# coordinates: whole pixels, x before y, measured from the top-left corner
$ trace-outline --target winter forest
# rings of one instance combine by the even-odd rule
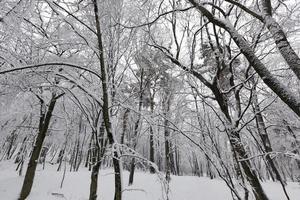
[[[0,0],[0,200],[199,200],[300,200],[300,2],[295,0],[80,0]]]

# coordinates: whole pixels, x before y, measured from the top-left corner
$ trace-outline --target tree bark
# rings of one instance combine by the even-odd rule
[[[97,0],[93,0],[94,12],[95,16],[96,28],[98,47],[99,51],[100,65],[101,76],[102,90],[102,97],[103,101],[102,110],[103,118],[106,131],[110,146],[111,145],[115,145],[115,139],[113,133],[111,129],[111,122],[109,108],[109,103],[108,88],[107,84],[108,82],[107,78],[107,74],[104,57],[104,50],[102,42],[102,36],[98,10]],[[113,147],[113,163],[115,175],[115,189],[114,200],[121,200],[122,198],[122,186],[121,169],[121,165],[119,160],[120,158],[118,147],[117,148]]]
[[[90,189],[89,200],[97,200],[97,196],[98,182],[99,168],[100,170],[101,162],[99,161],[97,162],[96,162],[92,168],[91,179]]]
[[[171,95],[172,95],[170,91],[165,91],[165,93],[163,99],[164,113],[164,129],[165,147],[165,164],[166,180],[169,181],[170,181],[171,177],[171,155],[170,146],[171,148],[170,141],[170,134],[169,121],[168,116],[169,118],[169,114],[171,103]]]
[[[283,29],[279,23],[272,17],[272,9],[271,0],[262,0],[262,5],[263,15],[261,19],[261,20],[266,26],[272,35],[272,37],[274,40],[277,48],[282,56],[285,60],[289,67],[294,73],[297,77],[299,81],[300,79],[300,58],[291,46]]]
[[[265,15],[263,21],[272,35],[272,37],[274,40],[277,48],[282,56],[285,60],[289,67],[294,73],[297,77],[299,81],[300,79],[300,59],[299,57],[293,49],[290,44],[281,26],[275,20],[272,16],[268,15]]]
[[[251,164],[249,160],[248,159],[247,153],[245,150],[238,132],[237,132],[233,129],[229,129],[230,139],[230,143],[233,148],[233,150],[238,153],[237,154],[241,160],[240,163],[246,176],[247,181],[250,183],[252,190],[256,200],[268,200],[268,198],[265,193],[256,174],[255,173],[251,168]]]
[[[99,143],[99,138],[100,136],[101,140],[104,140],[104,134],[105,132],[104,123],[101,123],[101,125],[99,131],[99,137],[97,136],[97,132],[94,132],[93,135],[94,135],[96,139],[95,146],[96,152],[92,169],[91,177],[90,190],[89,196],[89,200],[97,200],[98,180],[100,167],[101,167],[103,155],[104,155],[106,147],[106,143],[103,143],[101,147]]]
[[[11,152],[12,149],[16,139],[17,135],[14,133],[18,130],[14,129],[16,130],[13,130],[9,138],[9,144],[8,149],[6,155],[7,160],[9,160],[11,157],[13,153],[14,152]]]
[[[300,155],[300,149],[299,151],[300,145],[300,144],[299,140],[298,140],[296,135],[293,130],[289,125],[286,120],[283,120],[283,122],[286,127],[288,131],[292,136],[294,138],[293,147],[294,148],[293,153]],[[296,163],[299,170],[300,168],[300,160],[298,159],[296,159]]]
[[[150,125],[150,129],[149,130],[150,134],[149,141],[149,149],[150,147],[149,151],[150,153],[149,158],[150,162],[155,163],[155,155],[154,138],[154,133],[152,125]],[[151,95],[150,99],[151,103],[150,101],[150,108],[152,114],[154,110],[154,99]],[[150,166],[150,173],[154,174],[155,172],[155,168],[152,166]]]
[[[128,130],[127,129],[128,122],[128,118],[130,111],[129,109],[126,109],[124,113],[123,120],[122,132],[121,139],[121,144],[125,144],[125,140],[126,134]]]
[[[143,93],[144,86],[143,88],[144,80],[143,82],[144,76],[144,70],[145,69],[141,68],[140,82],[139,87],[139,93],[140,91],[138,106],[138,118],[136,122],[135,121],[134,129],[132,145],[133,149],[135,150],[137,144],[138,138],[138,134],[141,117],[141,114],[143,102],[144,91]],[[132,158],[130,166],[129,182],[128,185],[132,185],[133,183],[134,178],[135,164],[135,158]]]
[[[56,103],[57,97],[53,94],[47,111],[45,115],[42,110],[44,108],[41,108],[41,114],[39,124],[39,130],[33,150],[30,158],[26,172],[21,191],[19,198],[19,200],[24,200],[27,198],[31,191],[35,174],[36,168],[38,163],[37,163],[43,144],[47,132],[54,108]],[[42,101],[41,106],[41,107],[45,106],[43,105],[44,103]]]
[[[131,162],[130,163],[130,169],[129,180],[128,185],[132,185],[133,183],[134,178],[135,166],[135,158],[132,158]]]
[[[241,51],[243,55],[247,58],[248,62],[252,65],[254,69],[262,79],[265,84],[284,102],[293,110],[296,115],[300,117],[300,99],[291,91],[287,88],[274,76],[270,72],[255,54],[254,51],[248,43],[237,31],[230,23],[229,21],[224,21],[218,18],[217,18],[204,7],[200,4],[193,0],[188,1],[193,5],[212,23],[226,30],[231,36],[231,37],[235,42]]]
[[[233,0],[225,0],[230,3],[237,6],[259,20],[266,25],[274,40],[277,48],[282,56],[285,60],[289,67],[294,73],[298,79],[299,81],[300,79],[300,58],[291,46],[281,25],[273,18],[272,13],[272,5],[271,0],[261,0],[260,3],[261,1],[262,12],[260,13],[254,11],[248,8],[237,1]]]
[[[259,106],[256,91],[256,90],[254,87],[253,96],[254,112],[256,113],[255,115],[258,131],[260,137],[264,148],[266,153],[267,153],[266,158],[267,162],[271,168],[277,180],[280,181],[283,186],[283,188],[285,184],[275,164],[275,160],[274,162],[268,153],[273,152],[273,151],[269,137],[267,132],[266,129],[262,114]]]

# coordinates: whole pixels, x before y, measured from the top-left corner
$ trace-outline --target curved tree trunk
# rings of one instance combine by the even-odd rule
[[[300,59],[299,57],[291,46],[282,27],[281,26],[272,16],[272,7],[271,0],[262,0],[262,5],[263,15],[261,19],[261,20],[266,26],[272,35],[272,37],[274,40],[277,48],[282,56],[285,60],[289,67],[294,73],[297,77],[299,81],[300,79]]]
[[[243,55],[247,58],[248,62],[252,65],[254,69],[262,79],[265,84],[287,105],[294,111],[294,113],[300,117],[300,99],[291,91],[286,87],[274,76],[271,73],[260,60],[256,55],[254,51],[248,43],[237,31],[230,23],[229,21],[225,21],[215,17],[213,14],[208,11],[205,7],[194,0],[188,0],[193,5],[212,23],[226,30],[231,36],[231,37],[239,48]]]
[[[266,26],[271,34],[273,39],[274,39],[276,46],[279,52],[282,56],[288,65],[289,67],[294,73],[298,79],[299,81],[300,79],[300,59],[299,57],[290,44],[288,40],[285,32],[280,24],[273,18],[272,13],[273,8],[272,7],[272,1],[270,0],[262,0],[260,1],[262,9],[261,8],[262,12],[260,13],[257,12],[248,8],[241,3],[237,1],[233,0],[224,0],[240,8],[259,20]]]

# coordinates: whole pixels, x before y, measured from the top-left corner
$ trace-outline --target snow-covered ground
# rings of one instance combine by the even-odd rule
[[[46,169],[43,171],[39,165],[34,183],[33,189],[28,200],[54,200],[58,199],[77,200],[87,200],[88,198],[90,172],[83,168],[78,172],[70,172],[67,170],[62,190],[60,186],[64,171],[56,172],[56,167],[46,165]],[[211,180],[207,178],[202,178],[187,176],[183,176],[179,177],[173,176],[170,185],[170,200],[231,200],[231,194],[222,180]],[[129,187],[125,187],[124,192],[124,200],[162,200],[162,185],[159,180],[158,176],[141,172],[136,172],[134,185]],[[16,166],[9,162],[0,162],[0,200],[16,200],[19,193],[24,176],[19,177],[15,169]],[[113,177],[112,170],[107,169],[100,172],[99,181],[100,182],[98,199],[105,200],[109,200],[113,199]],[[286,199],[283,194],[280,185],[276,183],[269,182],[263,184],[270,200],[282,200]],[[288,191],[292,200],[300,200],[300,185],[296,183],[289,183],[288,187]],[[124,182],[124,186],[127,186],[128,172],[123,172]]]

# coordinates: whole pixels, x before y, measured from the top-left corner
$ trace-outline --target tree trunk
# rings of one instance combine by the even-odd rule
[[[126,134],[128,130],[127,129],[128,122],[128,118],[130,111],[129,109],[126,109],[124,113],[123,120],[122,132],[121,139],[121,144],[125,144],[125,140]]]
[[[36,140],[28,165],[25,176],[20,195],[19,200],[24,200],[27,198],[31,191],[35,174],[36,168],[38,163],[37,163],[43,144],[49,125],[56,102],[57,99],[53,93],[53,95],[49,105],[49,106],[47,111],[45,115],[42,110],[43,104],[42,102],[41,105],[41,114],[39,124],[39,131]]]
[[[141,117],[142,106],[143,104],[143,94],[144,96],[143,88],[144,70],[145,69],[141,68],[140,82],[139,87],[139,93],[140,91],[138,106],[138,118],[136,122],[135,121],[134,130],[132,145],[133,149],[135,150],[138,140],[138,134]],[[130,166],[129,182],[128,185],[132,185],[133,183],[134,178],[135,164],[135,158],[132,158]]]
[[[93,147],[93,140],[94,134],[92,134],[89,142],[89,148],[87,154],[86,163],[86,167],[88,167],[88,170],[91,171],[91,165],[93,154],[92,145]]]
[[[272,171],[275,175],[276,179],[279,181],[288,200],[290,199],[287,193],[285,186],[286,184],[282,178],[279,171],[278,170],[275,163],[276,161],[272,159],[269,153],[273,152],[273,150],[270,141],[263,118],[258,102],[258,96],[257,98],[256,88],[254,88],[253,91],[253,96],[254,112],[256,113],[255,118],[256,116],[256,121],[258,129],[258,132],[260,137],[266,153],[267,153],[265,158],[266,158],[267,163],[272,170]]]
[[[169,128],[166,127],[164,132],[165,140],[165,163],[166,179],[168,181],[170,181],[171,167],[170,150],[170,142],[169,144],[170,137],[169,139],[170,135]],[[164,125],[167,126],[168,126],[167,120],[166,118]]]
[[[296,135],[293,130],[289,125],[286,120],[283,120],[283,122],[286,127],[288,131],[294,139],[293,145],[292,147],[294,148],[293,153],[300,155],[300,149],[299,151],[300,145],[300,144],[299,140],[298,140]],[[296,159],[296,163],[299,170],[300,168],[300,160],[298,159]]]
[[[128,185],[132,185],[133,183],[134,178],[135,164],[135,159],[134,156],[131,160],[130,166],[130,170],[129,179]],[[140,115],[139,113],[138,119],[135,124],[134,131],[134,136],[133,134],[134,139],[133,144],[132,144],[133,146],[134,151],[135,149],[137,144],[138,130],[139,125],[140,121]]]
[[[230,143],[233,148],[233,149],[237,154],[239,158],[240,159],[241,159],[240,163],[244,172],[246,176],[247,181],[250,183],[252,189],[256,200],[268,200],[268,198],[265,193],[256,174],[255,173],[251,168],[251,164],[249,160],[246,152],[241,141],[241,139],[238,132],[237,133],[234,129],[230,129],[232,130],[229,130],[230,138]]]
[[[180,175],[180,158],[179,153],[180,155],[179,150],[177,146],[177,143],[175,142],[174,157],[174,169],[175,175]]]
[[[169,118],[168,120],[171,103],[171,95],[170,91],[165,91],[165,95],[163,100],[164,112],[164,129],[165,147],[165,164],[166,180],[169,181],[170,181],[171,177],[171,162],[170,139]]]
[[[300,59],[296,52],[294,51],[289,42],[283,29],[279,23],[272,17],[272,9],[271,0],[262,0],[263,14],[262,18],[259,19],[266,25],[266,26],[272,35],[272,37],[274,40],[277,48],[282,56],[285,60],[289,67],[294,73],[297,77],[299,81],[300,79]]]
[[[9,144],[8,149],[6,155],[7,160],[9,160],[11,157],[13,153],[14,152],[11,152],[12,149],[17,136],[16,133],[15,135],[16,130],[13,130],[9,138]]]
[[[150,162],[155,163],[155,159],[154,154],[155,154],[154,147],[155,149],[154,144],[154,134],[153,129],[151,124],[150,126],[150,136],[149,140],[150,140],[149,142],[150,154],[149,158]],[[155,168],[152,166],[150,166],[150,173],[153,174],[155,173]]]
[[[155,154],[154,137],[154,133],[152,125],[150,125],[150,129],[149,130],[150,134],[149,141],[149,149],[150,147],[149,151],[150,153],[149,158],[150,162],[155,163]],[[150,108],[152,114],[154,110],[154,99],[151,95],[150,99],[151,103],[150,101]],[[155,172],[155,168],[152,166],[150,166],[150,173],[154,174]]]
[[[284,102],[294,111],[294,113],[300,117],[300,99],[291,91],[286,87],[274,76],[271,73],[261,61],[255,54],[254,50],[252,48],[248,43],[237,31],[232,25],[229,21],[224,21],[217,18],[212,14],[203,6],[194,0],[188,0],[193,5],[212,23],[226,30],[231,36],[231,37],[239,48],[244,56],[247,58],[248,62],[252,65],[254,69],[262,79],[265,84]]]
[[[110,145],[115,145],[115,139],[112,131],[111,124],[110,114],[109,109],[110,109],[109,104],[108,88],[107,83],[108,83],[107,76],[107,72],[105,64],[104,55],[104,50],[102,42],[102,36],[98,10],[97,0],[93,0],[94,11],[95,17],[95,22],[96,28],[97,38],[99,53],[100,69],[101,73],[102,93],[102,101],[103,99],[102,111],[104,123],[107,135]],[[118,147],[114,147],[113,150],[113,162],[115,177],[115,189],[114,200],[121,200],[122,198],[122,185],[121,170],[120,157]]]
[[[21,160],[23,160],[24,154],[23,156],[26,147],[26,143],[27,137],[28,136],[24,137],[21,147],[18,153],[17,154],[17,155],[14,162],[15,164],[19,162]]]
[[[106,147],[106,143],[105,142],[100,145],[99,142],[100,142],[98,138],[100,138],[101,142],[103,140],[104,142],[104,136],[105,130],[104,123],[102,123],[99,130],[99,137],[95,134],[97,134],[97,132],[93,133],[95,140],[95,144],[96,154],[94,154],[99,156],[95,156],[92,169],[91,178],[90,189],[89,200],[96,200],[97,198],[98,182],[99,172],[101,165],[103,156],[105,152]]]
[[[75,142],[74,151],[75,151],[74,160],[73,167],[73,171],[76,171],[79,159],[79,144],[80,146],[79,138],[77,138]]]
[[[268,198],[265,193],[255,172],[252,170],[251,163],[248,159],[248,155],[245,149],[240,137],[239,132],[236,131],[237,127],[237,123],[233,122],[228,112],[228,106],[226,99],[223,95],[215,81],[215,83],[211,87],[212,91],[214,94],[216,99],[219,104],[221,103],[220,107],[225,116],[229,116],[226,120],[228,124],[227,123],[227,128],[226,132],[227,132],[231,147],[233,152],[233,156],[237,163],[236,169],[240,173],[240,169],[239,162],[242,168],[247,180],[250,184],[256,200],[268,200]],[[248,191],[246,187],[245,188],[245,196],[248,196]],[[236,103],[240,103],[236,95],[235,93]],[[227,109],[223,110],[222,108],[226,106],[227,108]],[[242,180],[243,182],[243,178],[242,176]],[[238,161],[241,160],[243,161]]]
[[[98,183],[98,179],[99,171],[101,164],[102,163],[98,161],[92,168],[91,179],[90,189],[89,200],[97,200],[97,195]]]
[[[128,185],[132,185],[133,183],[134,178],[135,166],[135,158],[132,158],[130,165],[130,168],[129,181]]]

